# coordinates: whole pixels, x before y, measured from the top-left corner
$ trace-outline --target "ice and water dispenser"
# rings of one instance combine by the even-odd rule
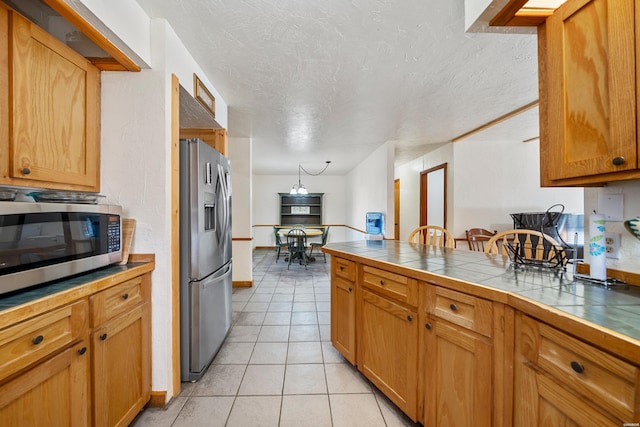
[[[383,213],[379,212],[366,212],[366,239],[372,240],[383,239],[384,237],[384,217]]]

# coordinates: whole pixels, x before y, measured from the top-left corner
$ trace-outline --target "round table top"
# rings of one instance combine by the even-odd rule
[[[314,228],[306,228],[302,229],[306,234],[307,237],[313,236],[317,236],[322,235],[323,231],[322,229]],[[278,229],[278,233],[284,236],[285,236],[293,229],[289,228],[280,228],[282,229]]]

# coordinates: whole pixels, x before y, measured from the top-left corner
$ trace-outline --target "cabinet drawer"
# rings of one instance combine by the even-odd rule
[[[363,272],[362,285],[370,289],[374,290],[397,300],[413,306],[417,306],[417,280],[393,273],[371,267],[363,266]]]
[[[617,358],[610,354],[544,324],[522,315],[520,325],[516,332],[519,336],[520,348],[517,349],[523,356],[558,382],[581,396],[585,397],[623,421],[637,419],[637,409],[640,404],[637,389],[640,372],[638,367]]]
[[[332,265],[336,276],[341,277],[347,280],[354,282],[356,278],[356,265],[354,262],[339,258],[335,257],[337,258],[332,258]]]
[[[427,302],[426,306],[429,313],[437,317],[489,337],[492,337],[493,323],[493,306],[491,302],[480,298],[448,289],[436,286],[429,286],[427,293]]]
[[[0,380],[5,378],[42,359],[68,346],[88,333],[87,324],[87,317],[88,309],[86,300],[82,300],[17,324],[0,331]]]
[[[144,301],[147,294],[143,286],[142,276],[132,279],[98,293],[90,297],[91,321],[91,327],[96,327],[108,320],[120,314],[130,310]]]

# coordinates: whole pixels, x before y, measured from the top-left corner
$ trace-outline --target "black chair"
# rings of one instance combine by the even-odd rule
[[[276,264],[280,256],[281,248],[286,247],[284,248],[288,247],[288,243],[283,243],[282,240],[281,236],[277,227],[274,226],[273,229],[274,229],[275,243],[275,248],[277,253],[276,258]]]
[[[322,253],[324,260],[325,264],[326,262],[326,255],[325,253],[321,251],[321,248],[326,245],[327,241],[328,233],[330,227],[326,226],[323,231],[322,237],[321,238],[321,242],[310,242],[311,250],[309,254],[309,258],[311,258],[314,248],[318,248]]]
[[[308,257],[306,252],[307,242],[306,232],[301,229],[291,229],[287,235],[287,244],[289,252],[288,263],[288,270],[293,259],[294,260],[299,260],[300,264],[304,264],[306,270],[308,263]]]

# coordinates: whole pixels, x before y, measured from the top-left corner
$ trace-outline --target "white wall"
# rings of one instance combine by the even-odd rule
[[[453,151],[455,159],[453,192],[455,217],[453,223],[448,227],[456,237],[464,237],[466,229],[477,227],[500,231],[513,228],[513,222],[509,214],[520,212],[543,212],[552,205],[562,203],[566,213],[583,213],[583,188],[541,188],[539,169],[539,141],[527,142],[515,141],[496,141],[492,142],[462,141],[453,144]]]
[[[544,211],[552,205],[562,203],[567,213],[583,213],[583,188],[539,188],[539,151],[538,142],[497,141],[489,142],[462,141],[447,144],[423,156],[396,169],[396,178],[400,178],[400,207],[401,211],[400,240],[406,240],[410,232],[419,225],[420,199],[420,172],[447,162],[447,228],[458,238],[464,237],[466,229],[477,227],[500,231],[512,228],[513,222],[509,214],[517,212]]]
[[[252,267],[252,257],[253,243],[251,239],[253,235],[252,230],[253,219],[251,206],[252,196],[252,181],[251,177],[252,163],[250,138],[228,138],[228,157],[231,161],[232,181],[232,227],[233,247],[232,253],[233,263],[233,282],[252,282],[253,278]]]
[[[106,203],[117,203],[123,206],[125,216],[138,220],[131,249],[133,253],[154,253],[156,257],[156,268],[152,276],[152,389],[159,391],[167,390],[167,399],[173,396],[172,384],[171,321],[172,315],[171,284],[171,145],[171,74],[176,74],[186,89],[192,88],[192,73],[197,73],[216,97],[216,119],[222,126],[226,126],[227,106],[165,20],[151,20],[151,68],[138,73],[116,72],[103,72],[102,77],[101,174],[102,185],[101,192],[106,195]]]
[[[412,231],[420,225],[420,173],[431,168],[447,163],[447,228],[452,227],[454,216],[454,191],[452,191],[454,184],[454,176],[455,166],[453,152],[453,144],[447,144],[429,153],[403,165],[397,168],[395,172],[396,178],[400,180],[400,233],[399,240],[406,241]]]
[[[385,221],[385,237],[394,238],[394,218],[393,191],[394,173],[393,169],[394,155],[394,143],[385,143],[371,154],[359,164],[347,175],[346,202],[346,225],[359,230],[366,230],[366,212],[383,212]],[[351,231],[347,234],[352,239],[362,239],[364,235]]]

